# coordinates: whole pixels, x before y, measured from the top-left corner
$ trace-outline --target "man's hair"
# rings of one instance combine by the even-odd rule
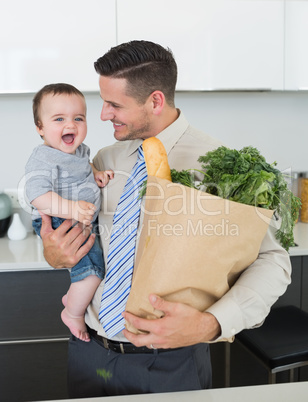
[[[127,95],[133,97],[139,104],[144,104],[149,95],[156,90],[162,91],[165,95],[166,101],[170,106],[174,107],[174,97],[177,78],[177,66],[171,50],[149,41],[135,41],[126,42],[110,49],[105,55],[101,57],[94,63],[94,67],[97,73],[103,76],[115,78],[123,78],[127,80]]]
[[[57,83],[51,84],[45,86],[36,93],[33,99],[33,112],[34,122],[37,127],[41,128],[42,126],[40,119],[40,108],[43,97],[50,94],[55,95],[63,94],[70,95],[74,94],[81,96],[84,100],[84,96],[81,91],[69,84],[63,83]]]

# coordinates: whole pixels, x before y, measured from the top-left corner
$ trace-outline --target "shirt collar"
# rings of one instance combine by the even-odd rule
[[[143,140],[141,139],[138,139],[134,140],[130,140],[128,146],[128,156],[130,156],[135,153],[141,144],[142,144]]]
[[[157,135],[157,137],[163,144],[165,148],[168,155],[172,149],[186,130],[188,128],[189,124],[184,115],[179,109],[177,109],[179,114],[178,118],[170,125]]]

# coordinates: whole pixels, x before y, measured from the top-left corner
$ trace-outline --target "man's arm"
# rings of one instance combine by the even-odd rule
[[[126,338],[137,346],[144,345],[148,346],[152,344],[156,347],[171,348],[222,339],[230,338],[243,329],[261,325],[275,302],[285,291],[291,280],[291,265],[288,253],[280,246],[275,238],[275,227],[271,226],[268,231],[262,243],[258,259],[242,273],[240,277],[230,290],[219,300],[206,310],[208,312],[200,312],[188,306],[179,303],[167,302],[159,298],[154,302],[150,297],[151,305],[166,314],[163,318],[154,320],[145,320],[126,312],[124,316],[134,327],[148,332],[148,334],[137,335],[125,330]]]
[[[78,222],[71,230],[69,230],[75,222],[71,220],[65,220],[56,230],[52,229],[50,216],[44,215],[42,213],[42,227],[40,232],[44,248],[44,256],[47,262],[54,268],[70,268],[74,266],[89,252],[93,245],[95,240],[95,234],[91,234],[91,225],[86,227]],[[88,241],[84,244],[83,244],[86,240]],[[88,240],[86,239],[90,236]]]
[[[222,329],[222,338],[227,338],[238,333],[244,329],[260,326],[269,313],[272,306],[277,300],[286,290],[291,281],[291,273],[292,269],[289,254],[280,245],[275,237],[275,233],[280,224],[280,221],[274,222],[273,219],[261,245],[258,258],[243,272],[237,281],[227,294],[208,309],[217,318],[221,325]]]

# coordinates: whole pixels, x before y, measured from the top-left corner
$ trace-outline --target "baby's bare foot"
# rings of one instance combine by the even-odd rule
[[[61,318],[63,322],[70,330],[73,335],[77,338],[83,341],[88,342],[90,341],[90,337],[85,324],[84,317],[75,317],[69,314],[66,307],[62,312],[61,314]]]
[[[67,294],[65,294],[62,298],[62,303],[65,308],[67,304]]]

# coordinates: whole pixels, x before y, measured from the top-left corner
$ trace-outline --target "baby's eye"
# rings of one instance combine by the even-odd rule
[[[83,118],[79,117],[75,118],[75,121],[83,121]]]
[[[56,121],[63,121],[63,118],[62,117],[58,117],[57,119],[56,117]]]

